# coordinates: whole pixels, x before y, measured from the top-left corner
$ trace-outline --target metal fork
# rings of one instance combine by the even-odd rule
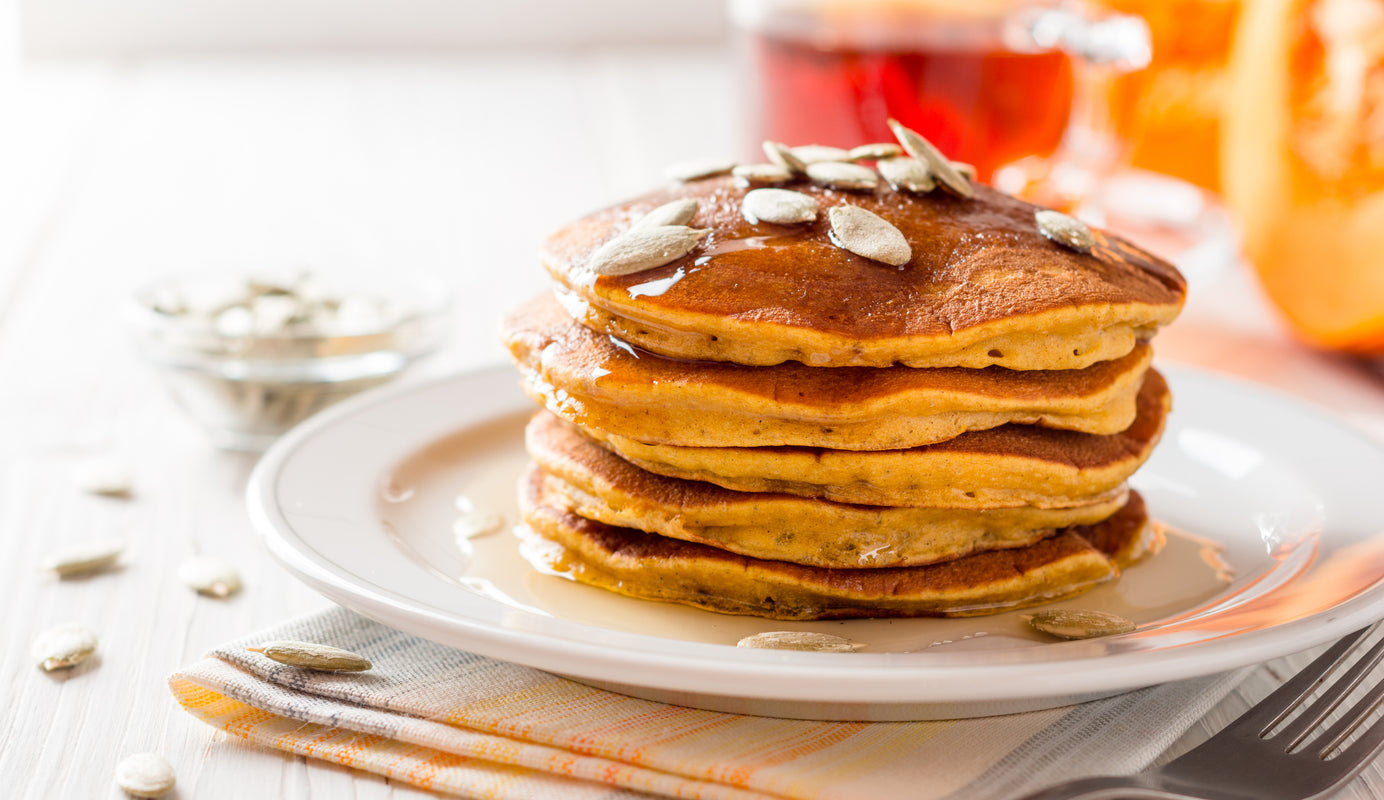
[[[1207,741],[1162,767],[1131,776],[1094,777],[1075,780],[1028,795],[1021,800],[1075,800],[1079,798],[1179,798],[1183,800],[1307,800],[1324,796],[1358,774],[1384,746],[1384,721],[1376,721],[1355,741],[1336,752],[1384,699],[1384,681],[1375,684],[1339,721],[1326,725],[1325,720],[1384,658],[1384,638],[1374,645],[1358,662],[1335,679],[1301,714],[1279,730],[1275,729],[1308,699],[1338,664],[1343,663],[1381,622],[1344,637],[1289,681]]]

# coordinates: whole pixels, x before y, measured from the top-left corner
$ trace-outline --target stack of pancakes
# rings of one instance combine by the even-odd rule
[[[527,427],[527,446],[534,463],[520,484],[525,556],[539,568],[636,597],[779,619],[982,614],[1051,601],[1105,582],[1158,547],[1142,502],[1125,484],[1158,440],[1171,399],[1166,384],[1150,366],[1149,337],[1180,310],[1186,285],[1173,267],[1116,238],[1092,231],[1090,249],[1053,242],[1035,224],[1035,207],[977,184],[960,193],[875,187],[846,190],[796,175],[779,187],[816,199],[818,218],[792,225],[752,220],[741,205],[752,185],[722,174],[688,180],[580,220],[550,237],[541,256],[556,286],[506,319],[505,337],[529,394],[544,408]],[[623,274],[596,274],[599,251],[654,211],[694,199],[689,225],[701,238],[683,256],[674,247],[664,263]],[[909,260],[898,267],[847,250],[826,212],[841,204],[862,207],[892,224],[912,248]]]

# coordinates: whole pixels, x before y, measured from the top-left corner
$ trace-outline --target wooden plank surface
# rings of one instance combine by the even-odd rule
[[[115,797],[110,770],[126,753],[156,749],[178,766],[182,797],[395,798],[430,796],[374,777],[249,746],[207,728],[177,708],[163,683],[168,673],[225,640],[325,605],[273,563],[248,524],[241,494],[254,458],[213,450],[168,400],[122,329],[121,308],[135,286],[162,273],[305,266],[414,271],[443,277],[461,299],[451,346],[433,371],[485,365],[503,358],[495,336],[499,315],[546,284],[534,256],[540,237],[563,222],[657,180],[663,164],[693,156],[742,153],[732,72],[720,51],[666,49],[447,57],[258,57],[31,65],[21,100],[23,154],[12,176],[23,200],[4,210],[13,244],[0,251],[0,566],[10,608],[0,626],[0,691],[8,710],[0,719],[0,774],[18,779],[16,797]],[[1288,343],[1243,274],[1222,274],[1159,342],[1160,355],[1232,371],[1317,401],[1384,439],[1384,395],[1377,377]],[[61,544],[107,535],[129,541],[126,565],[115,573],[60,583],[35,571],[42,556]],[[36,632],[64,621],[80,621],[103,637],[99,661],[66,674],[43,674],[26,657]],[[175,580],[177,563],[196,552],[223,556],[241,568],[247,588],[226,602],[197,597]],[[84,495],[70,484],[69,469],[90,454],[118,454],[133,466],[137,490],[128,501]],[[1263,670],[1187,736],[1184,746],[1213,729],[1277,679]],[[1342,797],[1379,797],[1383,773],[1376,766]]]

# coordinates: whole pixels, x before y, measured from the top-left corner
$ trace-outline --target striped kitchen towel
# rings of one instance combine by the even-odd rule
[[[1147,765],[1234,686],[1240,674],[1220,675],[1145,689],[1078,706],[981,719],[925,722],[847,723],[776,719],[705,711],[638,699],[590,687],[537,670],[449,648],[392,629],[342,609],[332,609],[226,645],[169,678],[179,703],[208,724],[263,745],[371,771],[437,792],[471,798],[534,799],[665,797],[747,799],[1003,798],[1073,776],[1137,771]],[[320,673],[277,664],[243,648],[274,639],[313,641],[361,653],[375,663],[371,672],[350,674]]]

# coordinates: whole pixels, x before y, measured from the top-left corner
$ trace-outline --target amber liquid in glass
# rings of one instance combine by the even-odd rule
[[[749,46],[753,72],[761,82],[750,110],[760,136],[793,145],[813,143],[848,147],[866,143],[895,141],[885,121],[891,116],[926,136],[952,159],[973,163],[986,181],[995,168],[1025,156],[1050,154],[1056,149],[1068,120],[1072,94],[1071,62],[1065,54],[1016,52],[1004,47],[997,35],[957,41],[921,34],[876,47],[830,45],[784,38],[761,32],[750,35]]]

